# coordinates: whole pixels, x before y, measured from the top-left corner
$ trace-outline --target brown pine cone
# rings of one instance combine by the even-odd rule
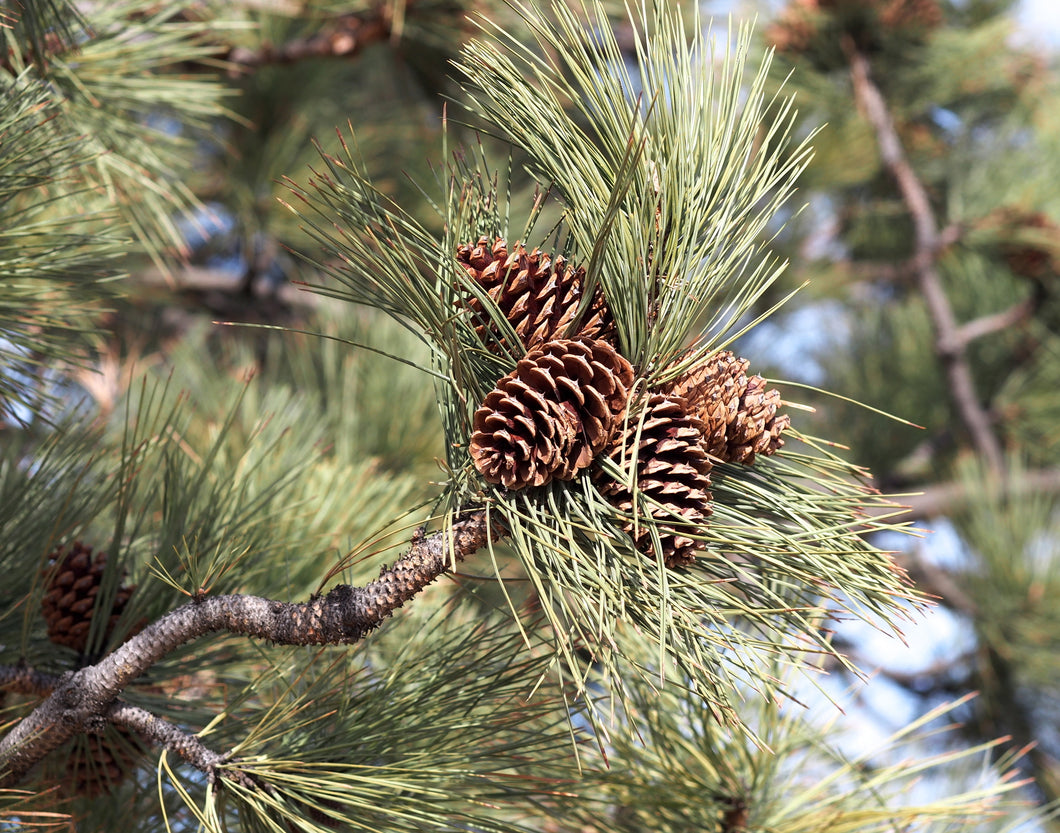
[[[815,38],[819,35],[819,21],[816,16],[818,6],[815,0],[797,0],[788,5],[777,19],[765,28],[764,34],[767,41],[773,45],[778,52],[797,55],[806,52]]]
[[[629,469],[635,456],[640,506],[634,507],[633,493],[621,482],[598,476],[599,490],[624,515],[646,514],[656,520],[665,566],[673,568],[692,564],[700,543],[689,536],[712,514],[710,484],[711,463],[703,449],[703,423],[690,411],[686,399],[672,394],[654,394],[644,403],[647,413],[642,424],[636,419],[630,418],[608,452],[611,459],[622,469]],[[654,559],[655,553],[653,538],[645,525],[628,520],[623,527],[633,538],[638,549]]]
[[[723,461],[753,464],[756,454],[771,455],[784,444],[781,434],[791,423],[788,415],[776,416],[780,402],[779,390],[766,390],[766,381],[758,375],[747,377],[748,362],[727,350],[716,354],[701,366],[694,368],[671,384],[669,392],[686,398],[690,406],[705,425],[704,447],[709,454]]]
[[[1047,240],[1060,240],[1060,228],[1041,212],[1023,212],[1016,210],[1000,212],[1003,219],[1002,229],[1007,233],[1007,238],[1001,247],[1001,252],[1010,270],[1015,274],[1041,284],[1060,271],[1060,267],[1049,248],[1031,244],[1025,241],[1027,234]]]
[[[914,28],[921,29],[934,29],[943,23],[943,11],[937,0],[887,0],[879,7],[879,21],[882,26],[894,29]]]
[[[54,553],[50,560],[48,586],[42,601],[42,610],[47,626],[47,632],[51,642],[69,647],[80,653],[85,652],[95,606],[96,597],[100,589],[107,558],[106,553],[101,552],[94,554],[92,549],[77,541],[67,551],[62,547]],[[122,585],[116,592],[105,633],[109,634],[118,621],[135,587]]]
[[[841,38],[851,38],[860,50],[871,52],[878,51],[884,37],[892,38],[896,36],[918,38],[941,25],[944,19],[943,9],[938,0],[791,0],[772,24],[766,27],[765,36],[782,53],[808,56],[821,68],[832,70],[847,65],[842,51],[837,48]]]
[[[726,439],[728,461],[753,465],[756,454],[773,455],[784,442],[780,435],[790,424],[790,417],[786,415],[777,416],[776,412],[780,404],[780,392],[775,389],[766,390],[766,381],[760,376],[755,375],[748,378],[746,386],[740,400],[740,405],[736,418],[728,425]]]
[[[470,277],[483,288],[512,325],[526,349],[560,338],[585,337],[607,340],[613,339],[614,325],[601,291],[596,288],[592,305],[583,317],[576,332],[569,332],[583,296],[585,268],[570,266],[561,255],[553,261],[549,255],[536,249],[528,253],[520,243],[509,253],[506,241],[498,237],[491,246],[487,238],[483,237],[474,245],[464,244],[458,247],[456,257]],[[461,303],[470,310],[478,335],[484,340],[489,336],[500,343],[500,333],[485,311],[480,299],[470,296]]]
[[[624,412],[634,375],[631,365],[606,342],[585,338],[551,341],[528,353],[511,373],[501,379],[474,414],[470,454],[478,471],[489,481],[513,489],[542,485],[553,479],[570,480],[587,465],[608,444]]]
[[[100,734],[89,734],[78,740],[72,747],[65,760],[62,789],[67,795],[92,798],[111,793],[133,770],[144,751],[143,743],[136,734],[120,727],[109,726]]]

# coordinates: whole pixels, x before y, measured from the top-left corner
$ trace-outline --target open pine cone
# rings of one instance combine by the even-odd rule
[[[66,795],[93,798],[113,792],[132,772],[144,751],[144,745],[138,735],[121,727],[108,726],[101,734],[87,734],[71,747],[65,757],[62,790]]]
[[[629,419],[609,451],[609,456],[620,468],[627,469],[635,457],[639,507],[635,507],[633,495],[624,483],[598,476],[599,490],[613,505],[630,518],[623,527],[633,538],[638,549],[651,557],[656,556],[653,536],[643,523],[635,524],[631,517],[646,514],[658,521],[657,527],[665,565],[671,568],[690,565],[700,544],[688,535],[712,514],[710,484],[711,463],[703,447],[704,425],[681,396],[654,393],[646,402],[643,423],[638,419]]]
[[[614,325],[602,294],[597,287],[590,309],[585,314],[575,332],[569,332],[583,297],[585,268],[570,266],[562,256],[552,257],[535,249],[529,252],[518,242],[510,253],[505,239],[497,238],[491,245],[485,236],[476,243],[458,246],[456,257],[471,278],[483,288],[505,316],[527,349],[560,338],[577,336],[608,340],[613,338]],[[471,296],[462,301],[471,312],[480,339],[490,334],[498,342],[502,338],[477,297]]]
[[[1060,229],[1044,212],[1000,211],[1004,224],[1002,228],[1008,235],[1001,247],[1001,252],[1009,268],[1015,274],[1041,284],[1060,270],[1052,251],[1039,245],[1035,245],[1025,242],[1016,242],[1012,238],[1018,240],[1021,232],[1039,233],[1043,238],[1060,239]]]
[[[825,68],[833,69],[846,65],[841,51],[835,48],[841,38],[851,38],[859,49],[869,52],[878,51],[882,38],[907,37],[919,39],[943,23],[944,13],[940,0],[791,0],[773,23],[766,27],[765,36],[780,52],[796,55],[808,55],[824,61]]]
[[[474,414],[470,451],[476,469],[489,481],[513,489],[542,485],[553,479],[570,480],[609,444],[624,411],[634,376],[631,365],[606,342],[587,338],[553,340],[529,352],[511,373],[501,379]]]
[[[93,553],[93,549],[77,541],[67,551],[62,547],[51,556],[48,585],[42,601],[42,611],[46,622],[49,639],[56,644],[63,645],[81,653],[85,652],[95,606],[96,597],[100,589],[107,558],[105,552]],[[108,634],[115,626],[135,588],[134,586],[121,586],[116,592],[107,627]]]
[[[913,27],[917,28],[932,29],[942,24],[944,17],[942,8],[938,0],[887,0],[880,4],[879,14],[880,25],[896,29]]]
[[[671,385],[668,392],[685,398],[705,426],[704,447],[709,454],[724,461],[752,465],[757,454],[769,456],[784,444],[781,434],[790,423],[790,417],[776,413],[780,403],[780,393],[775,389],[767,390],[765,380],[760,376],[747,376],[748,362],[726,350],[715,355],[704,364],[690,371]]]

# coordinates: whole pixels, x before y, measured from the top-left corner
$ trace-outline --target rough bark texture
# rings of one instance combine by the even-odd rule
[[[161,746],[173,752],[186,762],[208,775],[212,782],[221,776],[238,781],[246,786],[254,788],[258,786],[250,777],[235,769],[220,772],[220,768],[229,760],[228,756],[209,749],[198,738],[163,720],[145,709],[118,700],[114,702],[105,714],[106,719],[114,724],[135,732],[145,741],[155,746]]]
[[[51,693],[0,742],[0,788],[17,784],[36,763],[74,734],[84,731],[112,713],[132,720],[132,713],[114,704],[124,688],[176,647],[209,633],[228,632],[266,639],[276,644],[295,645],[353,644],[361,639],[417,593],[448,570],[454,560],[461,560],[484,546],[490,536],[484,511],[463,516],[450,530],[414,540],[408,552],[365,587],[340,586],[305,603],[284,603],[254,596],[236,595],[208,597],[190,602],[149,625],[95,665],[55,678],[37,680],[29,670],[12,669],[1,681]],[[158,725],[142,721],[144,730],[162,740],[175,739]],[[189,749],[182,739],[174,748],[179,754]],[[207,772],[215,771],[217,761],[208,762]]]

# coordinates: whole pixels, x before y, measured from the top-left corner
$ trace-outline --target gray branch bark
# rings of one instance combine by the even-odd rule
[[[957,338],[963,349],[974,340],[1005,330],[1023,323],[1029,320],[1035,311],[1035,303],[1033,298],[1029,298],[1006,309],[991,315],[984,316],[962,324],[957,331]]]
[[[208,748],[196,737],[142,708],[117,699],[107,710],[104,716],[112,723],[135,732],[146,741],[156,746],[161,746],[175,753],[183,760],[206,774],[213,783],[219,778],[238,782],[252,789],[259,786],[251,777],[236,769],[223,769],[224,765],[229,762],[229,756]]]
[[[927,519],[949,515],[964,508],[973,496],[968,486],[958,481],[928,485],[918,494],[901,495],[891,498],[895,503],[893,507],[875,506],[866,509],[866,513],[871,517],[891,516],[899,520]],[[1060,469],[1048,468],[1024,472],[1018,477],[1008,479],[1004,486],[1004,494],[1014,498],[1039,493],[1060,493]]]
[[[490,533],[483,511],[467,515],[454,523],[452,529],[414,540],[408,552],[391,567],[382,569],[379,578],[361,588],[342,585],[305,603],[285,603],[248,595],[206,597],[188,603],[152,623],[93,666],[63,675],[53,686],[47,698],[0,742],[0,789],[18,783],[37,762],[69,738],[107,715],[126,686],[179,646],[210,633],[227,632],[255,637],[286,645],[330,645],[355,644],[454,564],[486,545]]]

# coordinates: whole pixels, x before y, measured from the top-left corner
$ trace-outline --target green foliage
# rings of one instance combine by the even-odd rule
[[[48,92],[33,83],[29,70],[15,77],[0,77],[0,348],[0,422],[27,421],[54,404],[41,380],[47,367],[60,362],[83,363],[84,350],[91,341],[94,315],[98,313],[106,291],[99,283],[111,276],[116,266],[117,238],[104,226],[109,217],[101,210],[79,210],[73,201],[87,196],[88,187],[79,177],[84,168],[98,157],[58,121],[59,109]]]
[[[919,298],[912,297],[882,305],[888,294],[883,290],[863,304],[851,304],[848,308],[858,326],[842,333],[818,352],[819,361],[833,388],[850,397],[850,402],[826,401],[819,408],[831,436],[840,436],[858,451],[858,457],[870,471],[907,477],[900,464],[925,440],[922,424],[944,425],[951,413],[943,375],[937,365],[922,360],[932,349],[933,335],[927,314]],[[894,385],[895,374],[901,374],[901,385]],[[878,410],[869,410],[860,403]]]
[[[775,82],[797,86],[808,130],[827,120],[815,143],[820,149],[801,182],[815,206],[783,241],[794,258],[788,281],[812,280],[816,288],[791,300],[800,321],[819,319],[840,334],[815,353],[813,385],[847,395],[924,428],[885,419],[880,413],[814,395],[820,434],[850,444],[850,457],[870,465],[882,489],[925,493],[918,523],[932,529],[954,524],[959,534],[957,559],[937,557],[933,537],[908,557],[910,565],[970,633],[971,649],[950,648],[905,686],[912,697],[981,690],[965,734],[975,742],[1010,733],[1018,745],[1035,744],[1020,766],[1037,780],[1028,794],[1044,805],[1060,795],[1056,774],[1050,652],[1055,650],[1057,621],[1039,599],[1048,599],[1055,546],[1057,332],[1056,327],[1056,88],[1054,56],[1035,54],[1016,34],[1011,2],[823,3],[817,12],[831,29],[784,29],[801,5],[793,2],[768,31],[781,50]],[[842,27],[842,10],[938,11],[918,43],[896,52],[866,44]],[[995,456],[971,427],[970,411],[977,411],[1010,460],[991,471],[971,459]],[[881,153],[889,137],[869,111],[866,83],[878,89],[901,148]],[[833,65],[825,67],[799,39],[808,33],[831,38]],[[851,37],[867,67],[867,79],[852,71]],[[927,203],[919,204],[909,183],[920,187]],[[923,242],[938,232],[937,249]]]
[[[168,257],[184,245],[172,220],[175,209],[195,202],[184,183],[193,134],[221,115],[222,88],[207,76],[179,77],[167,69],[208,56],[198,25],[173,20],[179,5],[130,0],[94,10],[91,26],[71,3],[45,2],[12,10],[0,32],[0,46],[6,56],[0,75],[0,228],[0,422],[30,421],[34,415],[55,418],[55,397],[48,371],[64,364],[84,365],[89,347],[98,341],[98,321],[109,291],[99,283],[116,276],[119,254],[127,251],[133,236],[156,258]]]
[[[136,384],[104,430],[68,424],[38,454],[32,468],[12,452],[0,470],[2,564],[13,579],[3,587],[4,662],[13,664],[20,658],[43,670],[64,671],[79,662],[74,653],[48,643],[39,609],[47,559],[58,545],[78,538],[109,555],[105,580],[111,594],[120,582],[137,587],[112,634],[94,626],[88,652],[95,657],[118,644],[133,630],[199,593],[252,592],[282,599],[302,599],[319,590],[327,575],[347,563],[344,579],[363,582],[376,568],[363,562],[350,566],[347,555],[396,523],[408,533],[425,513],[408,514],[427,498],[420,470],[388,471],[362,447],[340,456],[330,441],[336,422],[326,419],[325,387],[314,387],[312,377],[302,378],[302,387],[233,376],[240,364],[207,366],[201,362],[202,348],[191,340],[171,356],[174,366]],[[222,686],[244,686],[256,675],[257,650],[239,640],[221,640],[205,645],[191,645],[164,658],[151,677],[126,693],[134,702],[147,704],[155,713],[205,726],[213,718]],[[332,379],[350,373],[348,355],[325,351],[316,358],[321,378]],[[198,678],[209,668],[195,695],[176,700],[162,681]],[[107,607],[107,593],[101,591],[100,609]],[[339,367],[323,367],[330,357]]]
[[[687,574],[675,574],[638,556],[612,508],[588,478],[514,494],[478,481],[466,454],[471,410],[516,361],[505,344],[518,343],[502,313],[458,268],[452,255],[458,244],[484,235],[526,240],[534,233],[535,212],[522,227],[512,224],[508,172],[492,173],[485,158],[457,154],[448,173],[441,241],[370,183],[348,144],[341,155],[322,155],[328,171],[294,193],[293,209],[329,257],[313,261],[341,285],[317,290],[344,301],[372,305],[405,322],[431,349],[452,470],[443,504],[451,509],[477,504],[482,493],[507,531],[552,628],[554,648],[579,691],[586,685],[578,649],[602,663],[608,685],[620,694],[630,668],[655,677],[659,666],[628,655],[624,623],[649,635],[662,657],[676,660],[683,682],[712,705],[719,719],[740,722],[731,702],[736,680],[768,693],[774,685],[760,671],[762,659],[806,637],[821,651],[832,651],[817,620],[834,604],[889,617],[908,590],[883,556],[865,544],[853,519],[853,508],[873,499],[858,484],[858,471],[816,451],[750,469],[721,467],[715,479],[717,508],[709,526],[688,532],[705,543],[706,553]],[[621,70],[620,52],[609,27],[585,27],[566,6],[554,5],[544,12],[518,6],[538,44],[527,47],[484,24],[483,36],[467,45],[459,66],[469,80],[470,107],[525,154],[542,187],[554,190],[564,213],[553,237],[588,262],[589,281],[599,280],[617,320],[618,339],[648,389],[717,349],[771,280],[774,261],[755,241],[786,196],[807,152],[802,145],[784,162],[790,103],[781,103],[779,120],[764,122],[770,103],[762,92],[767,66],[753,74],[748,95],[740,91],[748,37],[745,32],[718,66],[710,37],[694,22],[691,48],[679,15],[659,5],[649,17],[650,38],[638,44],[635,61],[646,92],[639,104],[630,94],[631,78]],[[457,310],[459,291],[478,294],[503,337],[485,342]],[[588,5],[581,11],[602,22],[602,8]]]
[[[541,695],[527,699],[527,682],[548,673],[548,654],[513,658],[511,646],[520,637],[509,618],[483,615],[457,598],[440,604],[436,596],[402,615],[355,654],[329,650],[307,669],[304,649],[274,652],[262,657],[268,668],[226,710],[223,720],[204,737],[234,750],[240,761],[232,765],[268,789],[195,790],[195,813],[209,829],[262,830],[287,822],[307,831],[335,829],[414,831],[464,825],[483,831],[525,831],[517,820],[537,802],[569,789],[578,775],[565,714],[557,702]],[[239,822],[224,829],[222,821],[228,809],[240,807]],[[183,782],[164,760],[162,770],[175,787]],[[418,629],[432,634],[428,641],[408,638]]]
[[[789,195],[791,184],[809,156],[805,142],[790,150],[791,101],[771,101],[764,90],[768,63],[749,80],[743,75],[749,38],[745,31],[724,55],[697,17],[691,21],[692,43],[686,47],[686,28],[678,10],[656,5],[644,21],[633,20],[636,74],[630,74],[618,45],[606,27],[585,26],[570,5],[555,4],[553,23],[529,6],[517,5],[534,33],[534,43],[522,44],[485,21],[484,37],[467,48],[458,66],[468,76],[470,107],[495,131],[530,157],[529,170],[543,187],[555,189],[566,208],[564,227],[574,261],[587,263],[590,287],[598,279],[615,316],[621,350],[636,366],[665,368],[702,326],[714,337],[700,346],[704,352],[721,340],[772,277],[776,262],[754,242]],[[582,3],[580,13],[601,20],[601,7]],[[768,124],[763,114],[775,104]]]
[[[456,245],[495,235],[570,256],[605,293],[637,382],[628,420],[637,427],[639,398],[755,329],[790,288],[778,249],[796,238],[804,220],[788,204],[797,184],[836,189],[847,254],[892,258],[908,253],[906,218],[838,74],[797,76],[812,112],[804,122],[770,80],[777,64],[753,60],[750,30],[716,36],[663,0],[622,11],[622,44],[602,3],[515,2],[509,7],[441,1],[272,6],[128,1],[83,11],[53,0],[26,8],[7,32],[0,122],[0,408],[50,414],[55,430],[7,431],[0,460],[0,667],[60,674],[94,661],[149,621],[198,596],[242,592],[301,602],[337,582],[365,584],[423,532],[445,529],[459,511],[484,507],[506,533],[355,648],[289,649],[218,634],[173,651],[121,694],[224,756],[227,778],[211,780],[166,749],[137,751],[131,774],[96,799],[47,793],[98,738],[76,737],[31,775],[36,796],[0,792],[0,819],[27,823],[72,813],[81,829],[180,830],[407,830],[560,831],[972,829],[988,813],[1009,813],[1015,761],[991,741],[960,752],[924,751],[948,706],[924,716],[869,753],[844,754],[831,704],[798,705],[821,665],[854,672],[827,631],[834,619],[856,617],[892,634],[921,600],[870,537],[895,527],[865,471],[831,452],[841,431],[889,475],[920,439],[913,428],[870,412],[822,426],[792,401],[796,386],[777,383],[796,422],[780,455],[712,470],[713,516],[689,533],[704,546],[691,569],[672,570],[638,552],[622,525],[629,520],[660,533],[634,483],[635,518],[621,516],[588,476],[513,493],[483,482],[468,459],[472,412],[522,355],[510,323],[455,262]],[[159,260],[181,247],[176,221],[199,197],[223,203],[249,262],[281,241],[299,250],[315,295],[290,330],[207,326],[123,333],[126,348],[150,350],[139,367],[114,344],[116,399],[100,408],[41,405],[41,385],[13,373],[31,361],[51,375],[86,359],[105,290],[135,287],[100,282],[137,263],[133,237]],[[1009,97],[985,27],[974,38],[938,37],[938,54],[921,42],[887,89],[908,96],[903,136],[928,138],[913,155],[953,222],[975,228],[942,262],[962,319],[987,314],[1029,290],[1011,271],[994,271],[1004,234],[979,218],[1014,203],[1048,209],[1050,190],[995,189],[973,160],[1024,170],[1049,137],[996,161],[1021,131],[973,135]],[[996,658],[1020,660],[1019,689],[1046,705],[1054,686],[1050,561],[1031,569],[1005,548],[1036,555],[1055,538],[1055,505],[1037,500],[1023,506],[984,496],[960,528],[981,561],[976,603],[1004,595],[979,635]],[[899,281],[852,308],[852,337],[823,362],[827,387],[935,427],[952,423],[922,302]],[[972,350],[1012,443],[1038,444],[1036,460],[1055,460],[1055,344],[1042,319],[1017,338],[1001,333]],[[57,547],[77,539],[109,555],[95,610],[104,612],[122,585],[135,588],[116,628],[95,616],[84,656],[49,642],[40,609]],[[337,21],[380,24],[356,55],[214,74],[218,57],[300,41]],[[163,321],[176,295],[133,293],[109,322]],[[956,109],[969,127],[949,155],[926,116],[937,102]],[[831,107],[845,107],[818,165],[807,169],[814,127]],[[12,726],[39,698],[0,692],[0,720]],[[477,332],[465,311],[468,294],[478,295],[500,335]],[[937,81],[941,66],[975,58],[983,71]],[[855,270],[840,262],[812,299],[828,295]],[[439,131],[434,95],[443,89],[454,98]],[[606,460],[598,476],[632,481],[632,471]],[[1005,691],[986,688],[984,714],[997,715]],[[1013,353],[1041,344],[1031,360],[1010,368]],[[488,135],[458,148],[468,126]],[[232,91],[233,123],[217,124]],[[460,50],[448,81],[440,67]],[[182,296],[181,322],[196,301]]]
[[[185,245],[172,220],[174,209],[194,204],[194,197],[183,183],[196,130],[206,129],[222,112],[223,87],[208,75],[178,75],[167,69],[207,58],[213,52],[199,23],[177,19],[183,3],[155,3],[150,0],[122,0],[94,10],[90,28],[71,4],[50,2],[41,5],[41,9],[14,16],[13,25],[0,29],[0,37],[10,68],[29,93],[55,102],[57,121],[66,135],[79,137],[78,149],[92,161],[79,169],[85,185],[81,206],[91,206],[92,199],[119,212],[125,226],[154,258],[168,256]],[[40,36],[44,21],[61,35],[54,43]]]
[[[1019,720],[1052,721],[1058,675],[1057,649],[1060,644],[1060,620],[1050,600],[1060,588],[1060,564],[1057,541],[1060,530],[1060,504],[1052,493],[1010,494],[970,459],[961,466],[960,475],[970,497],[965,509],[954,517],[955,524],[970,552],[970,560],[963,572],[962,585],[975,607],[974,626],[980,649],[977,653],[975,678],[983,693],[977,711],[981,732],[1020,732]],[[1042,732],[1042,778],[1054,785],[1060,775],[1050,761],[1057,748],[1048,732]],[[1012,482],[1019,484],[1024,465],[1012,460]]]
[[[1030,464],[1041,466],[1056,465],[1060,460],[1060,403],[1056,394],[1060,381],[1060,344],[1056,339],[1045,336],[1043,345],[1032,360],[1010,374],[998,394],[998,399],[1006,404],[1004,411],[1006,429],[1014,446],[1018,443]]]
[[[833,831],[868,833],[872,831],[973,829],[988,820],[1025,811],[1014,792],[1018,756],[1003,755],[997,771],[983,765],[997,742],[953,752],[944,750],[957,728],[948,720],[964,703],[948,703],[923,715],[892,735],[869,744],[839,723],[834,714],[823,719],[799,710],[782,710],[776,703],[753,698],[741,706],[745,721],[755,726],[762,743],[757,744],[717,723],[704,702],[688,698],[676,687],[651,688],[638,686],[635,711],[629,716],[638,726],[637,737],[617,737],[608,755],[609,768],[589,774],[604,809],[583,803],[572,808],[572,830],[577,820],[590,825],[602,814],[606,820],[593,828],[621,833],[700,830],[721,833],[740,830]],[[931,797],[940,784],[946,784],[945,799]]]
[[[846,65],[825,72],[801,55],[779,55],[774,79],[798,90],[803,110],[812,114],[803,129],[829,122],[814,140],[818,151],[801,181],[817,209],[796,222],[784,245],[812,244],[801,251],[792,250],[794,264],[785,285],[810,279],[817,287],[791,304],[813,306],[821,297],[838,298],[844,305],[840,341],[821,350],[826,387],[926,428],[926,432],[817,398],[813,402],[827,421],[829,436],[842,436],[884,485],[904,484],[930,474],[943,477],[967,437],[938,353],[938,337],[914,278],[914,220],[891,174],[881,168],[876,136],[861,110],[850,105],[852,92]],[[1009,215],[1053,212],[1056,129],[1047,121],[1055,86],[1037,55],[1004,45],[1013,27],[1001,3],[945,4],[942,23],[931,31],[921,47],[894,55],[869,51],[873,81],[881,87],[911,169],[927,191],[936,226],[954,241],[939,253],[938,266],[957,325],[984,320],[1024,302],[1036,291],[1032,282],[1013,273],[1004,256],[1005,246],[1017,244],[1025,230],[1003,219]],[[1055,351],[1049,316],[1054,292],[1050,289],[1031,319],[971,341],[968,347],[978,398],[999,413],[1047,416],[1025,381],[1045,372]],[[1044,438],[1052,432],[1045,419],[1030,426],[1025,417],[1018,425],[1001,421],[997,430],[1018,446],[1022,436]],[[922,460],[908,457],[916,449],[937,455],[925,470]],[[1023,451],[1048,459],[1038,439]],[[1014,397],[1026,390],[1027,404]],[[1050,242],[1028,244],[1049,249]]]

